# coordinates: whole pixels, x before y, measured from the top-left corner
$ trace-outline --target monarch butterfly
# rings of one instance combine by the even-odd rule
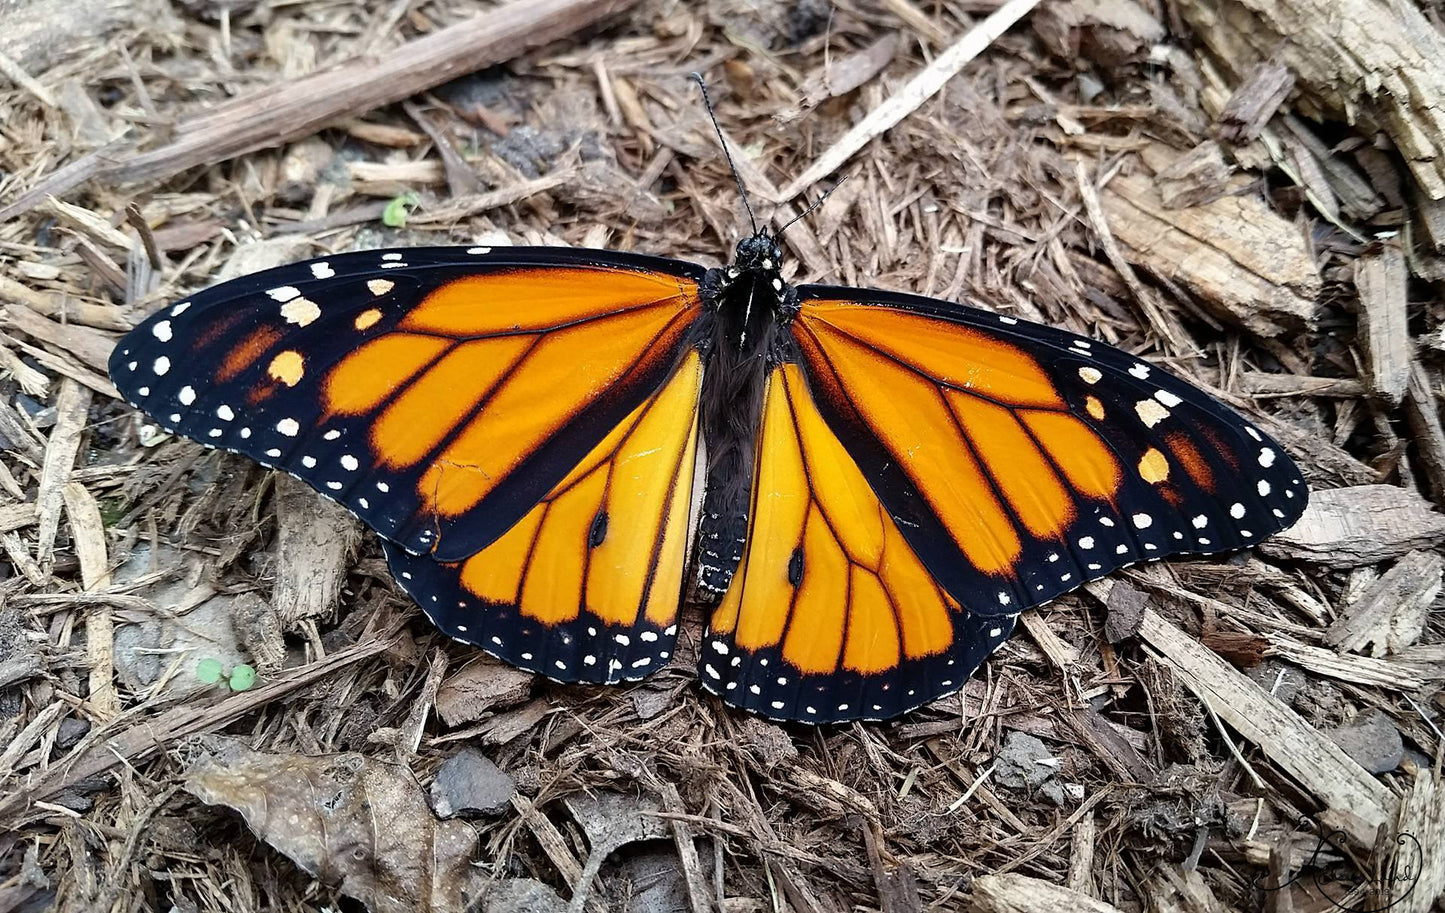
[[[818,723],[888,718],[956,690],[1011,633],[1019,613],[1135,561],[1244,548],[1295,522],[1308,495],[1297,467],[1267,435],[1197,388],[1118,349],[1063,331],[956,303],[906,294],[784,282],[778,236],[755,229],[724,269],[625,252],[537,247],[438,247],[343,253],[224,282],[154,314],[118,343],[109,370],[123,396],[169,430],[288,471],[348,508],[378,533],[395,578],[442,631],[523,668],[566,682],[611,683],[640,679],[668,664],[676,640],[680,602],[690,592],[712,606],[698,664],[700,684],[729,703],[774,718]]]

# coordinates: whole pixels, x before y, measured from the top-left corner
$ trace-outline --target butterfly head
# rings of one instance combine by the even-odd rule
[[[781,248],[776,238],[761,231],[742,240],[738,243],[732,267],[740,273],[774,273],[780,269],[782,253]]]

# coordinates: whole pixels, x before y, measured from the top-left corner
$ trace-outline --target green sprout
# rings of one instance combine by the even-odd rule
[[[384,208],[381,219],[386,226],[393,228],[405,227],[410,212],[420,204],[421,200],[419,195],[414,192],[406,192],[391,199]]]
[[[197,678],[204,684],[215,684],[220,680],[222,673],[222,666],[219,660],[212,658],[205,658],[200,661],[196,669]]]
[[[256,671],[248,664],[238,664],[231,671],[228,683],[231,690],[238,692],[248,690],[256,683]]]
[[[238,692],[248,690],[255,685],[257,674],[253,667],[245,663],[235,665],[229,672],[225,674],[221,661],[213,657],[200,660],[196,668],[197,678],[204,684],[215,685],[225,678],[227,686],[233,691]]]

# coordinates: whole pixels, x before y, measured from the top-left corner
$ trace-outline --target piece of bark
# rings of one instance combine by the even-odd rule
[[[1081,58],[1109,69],[1141,61],[1167,34],[1162,24],[1135,0],[1057,0],[1041,7],[1029,23],[1050,52],[1071,64]]]
[[[1172,623],[1152,611],[1146,613],[1139,635],[1173,667],[1187,686],[1220,718],[1257,746],[1271,762],[1288,773],[1323,803],[1322,822],[1331,829],[1339,828],[1359,845],[1372,846],[1378,826],[1392,819],[1397,806],[1395,796],[1324,735],[1242,673],[1237,671]]]
[[[1429,502],[1410,490],[1388,485],[1362,485],[1354,487],[1311,492],[1309,505],[1297,524],[1260,544],[1260,551],[1271,558],[1309,561],[1335,567],[1354,567],[1396,558],[1412,550],[1435,548],[1445,536],[1445,516],[1433,510]]]
[[[1355,279],[1359,297],[1359,337],[1363,345],[1366,368],[1365,378],[1374,394],[1393,407],[1401,403],[1408,385],[1412,366],[1407,307],[1408,270],[1403,251],[1392,245],[1386,245],[1375,255],[1362,257],[1355,263]]]
[[[801,99],[797,107],[780,116],[784,121],[795,119],[828,99],[849,93],[876,77],[896,57],[900,33],[889,31],[885,35],[866,47],[846,56],[826,62],[803,81],[797,89]]]
[[[1103,595],[1107,610],[1104,631],[1106,639],[1109,643],[1117,643],[1136,634],[1149,602],[1147,594],[1123,581],[1113,579]],[[1095,588],[1090,591],[1100,596],[1099,589]]]
[[[1230,96],[1219,116],[1221,139],[1234,144],[1245,144],[1257,139],[1265,126],[1294,88],[1295,76],[1288,68],[1275,62],[1265,62],[1255,66]]]
[[[1403,876],[1399,881],[1387,882],[1394,892],[1389,909],[1398,913],[1427,913],[1438,908],[1435,901],[1445,896],[1445,854],[1435,849],[1445,844],[1445,787],[1438,777],[1438,771],[1422,766],[1415,772],[1413,780],[1401,801],[1393,839],[1388,843],[1393,852],[1383,871]]]
[[[10,58],[33,76],[39,76],[66,56],[86,53],[103,44],[107,36],[143,22],[154,35],[165,24],[177,23],[166,4],[157,0],[68,0],[64,3],[56,3],[51,0],[0,0],[0,53]]]
[[[321,496],[303,483],[286,474],[278,473],[276,507],[278,519],[278,538],[276,578],[272,601],[284,631],[292,631],[302,620],[328,616],[336,607],[354,551],[360,540],[358,521],[346,508]]]
[[[1440,404],[1425,367],[1417,362],[1413,366],[1404,405],[1405,417],[1411,431],[1411,442],[1429,485],[1430,492],[1437,505],[1445,506],[1445,430],[1440,417]]]
[[[1061,910],[1076,913],[1120,913],[1119,908],[1083,894],[1044,880],[1015,873],[982,875],[973,881],[972,913],[1056,913]]]
[[[485,655],[480,655],[444,680],[435,698],[435,709],[446,726],[452,728],[476,721],[493,708],[512,706],[526,699],[530,694],[535,675]]]
[[[1377,0],[1180,0],[1175,7],[1210,51],[1211,59],[1237,85],[1263,61],[1275,61],[1297,75],[1298,109],[1321,120],[1338,119],[1388,133],[1425,193],[1433,199],[1445,198],[1445,70],[1438,62],[1445,58],[1445,39],[1415,3],[1382,3]]]
[[[1228,196],[1200,206],[1170,210],[1164,206],[1154,181],[1139,175],[1116,177],[1100,194],[1111,230],[1125,246],[1127,256],[1136,264],[1192,290],[1219,317],[1267,338],[1311,325],[1322,280],[1299,227],[1281,217],[1254,196]]]
[[[1339,650],[1360,652],[1367,649],[1372,656],[1397,653],[1419,641],[1429,608],[1441,591],[1445,560],[1434,551],[1412,551],[1406,555],[1361,594],[1325,632],[1325,643]]]
[[[1245,370],[1237,375],[1240,392],[1251,395],[1300,397],[1310,396],[1352,399],[1362,396],[1365,391],[1364,384],[1356,378],[1338,378],[1271,373]]]
[[[1226,161],[1217,143],[1212,140],[1206,140],[1174,160],[1156,174],[1162,204],[1170,210],[1207,204],[1231,190],[1229,182],[1233,169]]]
[[[65,497],[65,489],[70,480],[83,433],[87,425],[91,391],[67,378],[62,383],[56,402],[56,419],[47,444],[35,501],[38,529],[35,560],[48,574]]]
[[[1316,130],[1300,118],[1286,114],[1279,120],[1284,128],[1278,135],[1282,138],[1287,136],[1292,139],[1298,154],[1307,154],[1317,166],[1321,178],[1346,214],[1355,219],[1366,219],[1378,213],[1385,205],[1384,199],[1348,159],[1339,154],[1317,135]]]
[[[1268,638],[1270,645],[1270,655],[1281,658],[1317,674],[1362,687],[1373,686],[1406,693],[1416,692],[1425,685],[1412,666],[1391,660],[1340,653],[1333,650],[1304,643],[1283,634],[1271,634]]]

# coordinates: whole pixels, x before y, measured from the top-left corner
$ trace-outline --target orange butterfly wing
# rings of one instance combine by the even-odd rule
[[[890,717],[960,687],[975,667],[1012,633],[1013,618],[987,618],[963,612],[954,598],[932,579],[843,446],[824,421],[796,364],[784,364],[772,370],[765,395],[750,520],[743,560],[712,617],[700,664],[702,685],[736,705],[777,718],[819,722]]]
[[[156,416],[164,427],[291,472],[351,509],[379,533],[407,550],[455,561],[484,548],[516,523],[675,371],[701,313],[697,284],[702,269],[678,262],[618,253],[542,248],[420,248],[403,251],[352,253],[296,264],[215,286],[153,317],[127,339],[112,357],[112,375],[131,403]]]
[[[698,445],[698,407],[702,376],[701,357],[690,351],[672,378],[612,431],[518,523],[485,548],[459,562],[442,563],[382,541],[394,575],[441,630],[519,666],[559,680],[607,683],[643,678],[665,665],[673,650],[692,526]]]
[[[1012,615],[1130,563],[1184,553],[1207,553],[1246,547],[1293,523],[1304,509],[1308,492],[1299,471],[1278,445],[1240,416],[1189,384],[1111,347],[1064,332],[965,307],[913,296],[806,287],[801,312],[792,326],[801,362],[824,419],[862,470],[931,574],[969,613]]]

